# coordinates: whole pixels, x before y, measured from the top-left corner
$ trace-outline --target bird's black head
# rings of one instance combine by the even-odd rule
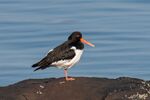
[[[82,38],[82,36],[81,32],[76,31],[74,32],[68,37],[68,41],[72,44],[75,45],[84,47],[82,46],[84,42],[86,44],[87,44],[93,47],[96,47],[91,43]]]
[[[68,40],[72,40],[70,41],[75,42],[81,41],[79,40],[83,37],[82,36],[81,32],[76,31],[72,33],[68,38]]]

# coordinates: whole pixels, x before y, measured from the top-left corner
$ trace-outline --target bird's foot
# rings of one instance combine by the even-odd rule
[[[68,78],[67,76],[66,81],[72,81],[76,79],[74,78]]]

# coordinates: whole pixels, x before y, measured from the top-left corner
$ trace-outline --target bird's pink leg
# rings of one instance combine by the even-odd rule
[[[67,76],[68,72],[67,74],[67,69],[64,69],[64,72],[66,81],[72,81],[76,79],[72,78],[68,78],[68,74]]]

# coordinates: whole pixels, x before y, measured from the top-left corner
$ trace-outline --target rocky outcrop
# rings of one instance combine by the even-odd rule
[[[76,77],[76,80],[72,81],[65,81],[64,78],[60,78],[40,79],[30,79],[19,82],[15,84],[4,87],[0,87],[0,100],[150,100],[150,82],[139,79],[124,77],[119,78],[115,79],[99,78],[80,77]]]

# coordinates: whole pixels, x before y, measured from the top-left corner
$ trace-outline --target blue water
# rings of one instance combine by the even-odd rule
[[[88,46],[85,47],[85,51],[81,60],[80,63],[75,66],[69,70],[69,76],[79,76],[100,77],[115,78],[125,76],[140,78],[147,80],[150,80],[150,14],[150,1],[146,0],[60,0],[4,0],[0,0],[0,86],[8,85],[25,79],[32,78],[42,78],[59,77],[63,77],[63,70],[55,68],[48,68],[50,69],[34,72],[31,65],[39,60],[52,48],[56,46],[65,41],[70,33],[74,31],[82,31],[84,38],[96,45],[96,47],[92,48]]]

